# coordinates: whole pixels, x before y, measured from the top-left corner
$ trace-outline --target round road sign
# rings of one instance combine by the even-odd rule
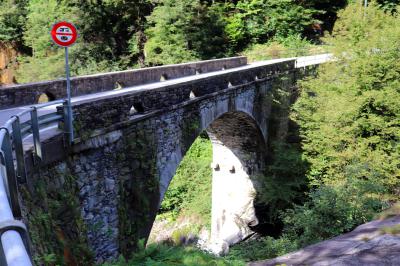
[[[63,21],[63,22],[56,23],[52,28],[51,33],[52,40],[58,45],[62,47],[68,47],[75,43],[75,42],[77,38],[77,31],[76,27],[72,24],[68,22]]]

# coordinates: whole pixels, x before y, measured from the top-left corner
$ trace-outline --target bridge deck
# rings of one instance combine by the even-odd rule
[[[181,84],[216,76],[226,73],[230,73],[252,68],[254,67],[268,65],[292,60],[296,59],[296,66],[297,68],[324,63],[331,59],[331,55],[327,54],[294,58],[276,59],[256,62],[240,67],[217,71],[174,79],[142,85],[129,87],[118,90],[108,91],[79,96],[71,98],[72,103],[79,103],[97,100],[119,95],[129,94],[136,91],[152,90],[171,85]],[[4,124],[10,117],[30,108],[33,105],[28,105],[2,110],[0,110],[0,125]],[[61,133],[55,124],[42,130],[41,131],[41,140],[47,139]],[[53,105],[46,107],[39,110],[39,114],[42,115],[50,113],[56,110],[57,105]],[[31,135],[24,139],[24,149],[30,149],[33,145],[32,135]]]
[[[159,82],[148,84],[124,88],[119,90],[107,91],[74,97],[71,99],[72,103],[86,102],[106,98],[112,96],[128,94],[134,91],[152,90],[166,86],[180,84],[220,75],[220,74],[233,72],[251,68],[257,66],[261,66],[287,61],[294,59],[273,59],[275,60],[262,61],[254,63],[241,67],[218,71],[201,74]],[[0,125],[4,124],[10,117],[28,109],[33,105],[28,105],[19,107],[2,110],[0,110]],[[41,139],[43,140],[60,133],[56,126],[53,125],[41,131]],[[55,104],[38,110],[39,114],[42,115],[56,111],[57,104]],[[28,148],[32,147],[33,143],[31,135],[24,140],[24,147]],[[28,115],[25,121],[29,119]],[[24,120],[20,121],[24,123]]]
[[[265,65],[297,59],[297,67],[303,67],[323,63],[330,59],[330,55],[326,54],[322,55],[294,58],[277,59],[255,62],[245,66],[224,70],[184,77],[160,82],[124,88],[120,90],[117,90],[95,93],[71,98],[73,103],[91,101],[98,99],[105,98],[115,95],[121,95],[130,93],[133,91],[156,89],[165,86],[188,82],[219,75],[224,73],[228,73]],[[0,111],[0,125],[4,124],[10,117],[28,109],[31,105],[30,105],[1,110]],[[49,113],[55,110],[56,106],[55,105],[40,109],[40,114],[44,114]]]

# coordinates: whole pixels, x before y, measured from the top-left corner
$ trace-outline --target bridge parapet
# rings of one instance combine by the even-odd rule
[[[71,79],[72,96],[77,96],[99,92],[113,90],[119,87],[126,87],[157,82],[161,80],[166,80],[215,71],[223,69],[229,69],[245,65],[247,64],[247,57],[233,57],[227,58],[203,61],[138,69],[75,77]],[[14,107],[31,104],[37,104],[40,95],[44,94],[48,96],[50,100],[54,100],[61,99],[66,97],[66,82],[64,78],[58,80],[48,81],[9,86],[0,87],[0,109],[4,109]]]
[[[271,79],[281,74],[286,74],[295,70],[295,59],[284,60],[284,61],[271,64],[263,64],[228,70],[223,73],[211,73],[203,77],[194,77],[188,81],[169,85],[164,83],[160,83],[154,86],[151,90],[147,89],[139,89],[123,92],[112,96],[74,103],[72,107],[75,119],[74,124],[74,129],[77,136],[88,135],[88,130],[92,131],[98,129],[106,130],[109,127],[114,127],[120,123],[128,121],[136,117],[156,111],[164,110],[189,101],[195,98],[199,99],[206,96],[213,97],[215,93],[221,92],[229,88],[256,82],[258,80]],[[60,107],[59,111],[61,114],[62,110]]]

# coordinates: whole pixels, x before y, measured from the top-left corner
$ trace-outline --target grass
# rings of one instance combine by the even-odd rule
[[[144,248],[143,241],[140,250],[134,254],[131,259],[127,260],[122,257],[120,257],[116,262],[104,264],[103,266],[176,266],[178,265],[193,266],[244,266],[245,262],[240,260],[220,258],[204,252],[194,247],[171,246],[164,244],[152,244]]]

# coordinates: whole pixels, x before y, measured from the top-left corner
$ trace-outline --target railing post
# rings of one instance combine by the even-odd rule
[[[67,146],[71,145],[73,141],[73,128],[71,120],[72,116],[72,112],[69,105],[68,100],[65,100],[63,104],[63,116],[64,124],[63,128],[64,134],[67,144]]]
[[[41,148],[40,135],[39,128],[37,111],[36,107],[33,107],[31,111],[31,123],[34,144],[35,153],[36,157],[35,160],[37,159],[42,160],[42,152]],[[37,163],[36,160],[35,163]]]
[[[9,200],[14,217],[19,218],[21,217],[21,212],[19,204],[18,195],[18,190],[13,159],[12,148],[11,144],[10,135],[7,129],[3,128],[5,131],[3,142],[1,146],[0,157],[5,166],[7,178],[4,180],[7,182],[6,189],[8,194]]]
[[[31,243],[27,229],[23,222],[16,220],[7,220],[0,222],[0,265],[19,266],[32,266],[31,253]]]
[[[13,142],[15,150],[16,159],[17,165],[17,170],[18,182],[21,183],[26,183],[26,172],[24,154],[21,131],[20,122],[19,117],[15,115],[16,119],[12,124],[13,133],[12,131],[13,138]]]

